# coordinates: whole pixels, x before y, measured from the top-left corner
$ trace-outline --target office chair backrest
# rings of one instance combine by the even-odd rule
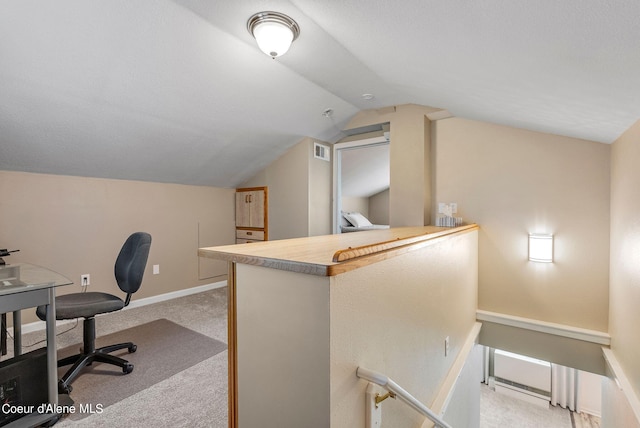
[[[151,235],[144,232],[136,232],[129,236],[125,242],[116,260],[114,270],[116,280],[120,289],[127,294],[125,306],[129,304],[131,294],[136,292],[140,288],[145,270],[150,248],[151,240]]]

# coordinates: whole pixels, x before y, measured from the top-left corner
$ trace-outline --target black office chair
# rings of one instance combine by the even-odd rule
[[[116,281],[120,289],[127,294],[124,301],[118,297],[107,293],[99,292],[85,292],[63,295],[56,298],[56,320],[84,318],[83,327],[83,348],[81,353],[58,361],[58,367],[62,367],[70,364],[74,364],[59,381],[58,388],[59,392],[68,394],[72,389],[71,384],[85,366],[91,365],[94,361],[106,363],[121,367],[125,375],[132,372],[134,366],[126,360],[109,354],[114,351],[127,348],[129,353],[136,352],[136,345],[130,342],[95,349],[95,315],[121,310],[129,304],[132,294],[138,290],[141,284],[149,253],[151,241],[151,236],[144,232],[136,232],[127,238],[116,260],[114,270]],[[39,306],[36,311],[37,316],[43,321],[46,317],[46,306]]]

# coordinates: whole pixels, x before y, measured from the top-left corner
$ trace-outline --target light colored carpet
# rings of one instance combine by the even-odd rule
[[[547,409],[534,405],[519,399],[507,396],[490,389],[485,385],[481,385],[481,415],[480,428],[504,428],[508,427],[527,428],[572,428],[570,411],[559,407],[551,406]]]
[[[572,413],[572,416],[575,428],[600,428],[601,424],[601,420],[599,417],[583,413]]]
[[[81,403],[85,409],[89,403],[95,409],[104,408],[137,393],[194,365],[221,352],[227,348],[226,344],[164,319],[160,319],[100,337],[96,341],[96,347],[132,341],[137,345],[137,351],[131,354],[125,349],[110,353],[125,359],[134,365],[133,372],[125,376],[119,367],[101,363],[94,363],[89,367],[85,368],[72,384],[73,389],[70,395],[79,410]],[[82,344],[76,344],[58,351],[58,359],[77,353]],[[76,420],[89,416],[85,411],[68,415],[69,419]],[[66,366],[59,369],[59,376],[63,375],[71,366]]]
[[[480,428],[503,428],[507,427],[528,428],[600,428],[601,421],[599,417],[583,413],[572,412],[557,406],[549,406],[547,410],[529,403],[497,392],[482,383],[481,388],[481,417]]]
[[[227,351],[223,351],[215,356],[200,363],[113,405],[106,408],[102,414],[95,414],[78,421],[64,419],[54,427],[89,428],[106,428],[121,427],[125,428],[152,427],[156,428],[183,427],[224,428],[228,427],[227,416],[227,385],[226,381],[227,361]],[[215,382],[217,374],[225,374],[225,382]]]
[[[227,413],[227,350],[223,351],[179,372],[105,408],[102,413],[75,420],[66,417],[56,424],[55,428],[132,427],[151,427],[158,428],[181,427],[226,428],[228,424]],[[98,337],[163,318],[227,344],[227,287],[167,301],[97,317],[96,324]],[[58,349],[83,341],[81,323],[77,328],[58,336]],[[22,343],[29,344],[42,339],[45,334],[38,332],[25,335]],[[135,374],[139,366],[137,365],[132,374],[117,378],[123,380]],[[69,325],[58,327],[59,332],[67,330]]]

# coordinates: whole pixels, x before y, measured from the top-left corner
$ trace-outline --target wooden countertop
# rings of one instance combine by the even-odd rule
[[[333,276],[431,244],[433,240],[456,234],[477,230],[479,226],[472,224],[454,228],[448,228],[432,226],[414,227],[404,227],[320,236],[269,241],[204,248],[198,249],[198,256],[289,271],[322,276]]]

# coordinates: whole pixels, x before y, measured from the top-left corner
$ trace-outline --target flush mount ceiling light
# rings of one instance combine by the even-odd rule
[[[256,40],[260,49],[266,54],[274,58],[282,55],[287,52],[292,43],[299,35],[300,29],[297,23],[290,17],[281,13],[270,11],[266,11],[257,13],[250,17],[247,23],[247,28]]]

